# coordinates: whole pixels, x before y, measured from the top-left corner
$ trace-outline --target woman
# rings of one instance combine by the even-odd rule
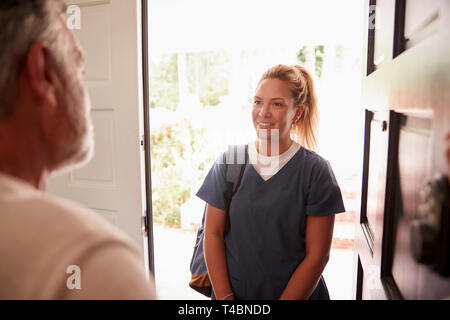
[[[248,145],[249,162],[245,167],[240,186],[231,202],[229,213],[229,231],[224,233],[226,218],[224,193],[226,189],[225,166],[222,161],[216,161],[196,195],[207,202],[204,245],[205,258],[214,293],[212,299],[330,299],[327,288],[321,275],[328,260],[334,225],[334,214],[345,211],[340,190],[329,163],[318,155],[302,146],[314,149],[316,144],[315,134],[318,112],[312,77],[302,66],[277,65],[264,73],[257,87],[253,103],[252,119],[257,135],[257,141]]]

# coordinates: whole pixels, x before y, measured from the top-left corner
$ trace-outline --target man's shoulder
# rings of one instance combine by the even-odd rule
[[[49,194],[47,194],[40,200],[42,208],[41,214],[48,214],[50,219],[51,218],[68,225],[72,225],[74,229],[77,229],[81,232],[100,234],[99,233],[109,236],[120,238],[123,240],[129,240],[127,236],[119,229],[104,218],[100,216],[100,214],[92,209],[83,206],[75,202]]]
[[[0,279],[4,285],[4,291],[0,290],[0,297],[38,298],[51,299],[59,296],[65,287],[68,267],[75,265],[80,267],[87,277],[102,279],[101,274],[104,270],[112,268],[117,271],[115,265],[134,270],[143,274],[143,268],[140,267],[141,257],[134,243],[124,233],[91,210],[70,201],[38,191],[24,184],[17,188],[11,187],[15,182],[10,183],[8,187],[0,182],[0,202],[0,254],[7,263],[0,264]],[[109,257],[107,261],[103,261],[101,257]],[[85,293],[92,292],[86,289]]]
[[[133,247],[130,239],[127,235],[98,214],[92,210],[74,202],[46,193],[31,189],[25,190],[11,190],[8,195],[0,198],[0,206],[2,213],[2,227],[0,229],[5,229],[4,237],[9,233],[9,237],[20,236],[16,233],[11,232],[19,226],[23,232],[21,236],[29,239],[34,238],[35,240],[31,243],[40,243],[40,245],[48,245],[55,241],[59,243],[84,240],[85,243],[100,241],[111,241],[120,242],[128,246]]]

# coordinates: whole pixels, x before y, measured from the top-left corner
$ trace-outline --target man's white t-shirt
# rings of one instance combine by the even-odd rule
[[[280,155],[272,156],[265,156],[259,153],[256,148],[255,143],[249,143],[248,148],[249,158],[250,162],[262,178],[266,181],[278,172],[297,152],[301,147],[301,145],[294,141],[292,141],[291,146],[285,152]]]
[[[29,184],[11,176],[0,173],[0,299],[154,299],[155,295],[153,279],[146,280],[143,260],[132,242],[126,235],[94,213],[71,202],[57,198],[35,189]]]

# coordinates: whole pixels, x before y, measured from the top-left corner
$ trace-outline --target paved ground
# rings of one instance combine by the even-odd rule
[[[155,278],[157,289],[159,299],[168,300],[198,300],[207,298],[197,293],[189,287],[188,283],[190,278],[189,265],[195,240],[195,233],[178,229],[165,228],[159,225],[154,225],[155,259]],[[330,292],[331,299],[347,300],[352,299],[353,251],[349,250],[332,250],[330,260],[324,272],[324,277]]]
[[[190,288],[188,284],[190,277],[189,265],[195,242],[195,233],[181,230],[164,227],[154,224],[154,243],[155,265],[155,279],[158,297],[159,299],[168,300],[191,300],[208,299]]]

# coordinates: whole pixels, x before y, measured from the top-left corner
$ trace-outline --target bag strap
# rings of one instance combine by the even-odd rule
[[[227,189],[224,194],[226,202],[226,221],[225,232],[229,231],[229,210],[232,198],[237,191],[240,185],[243,175],[247,161],[247,157],[248,145],[242,145],[240,146],[229,146],[226,154],[225,165],[225,171],[226,177]]]
[[[248,146],[246,145],[238,146],[229,146],[226,154],[225,161],[225,173],[226,177],[227,189],[225,193],[225,197],[228,207],[230,203],[232,198],[239,188],[247,160],[247,152]]]

